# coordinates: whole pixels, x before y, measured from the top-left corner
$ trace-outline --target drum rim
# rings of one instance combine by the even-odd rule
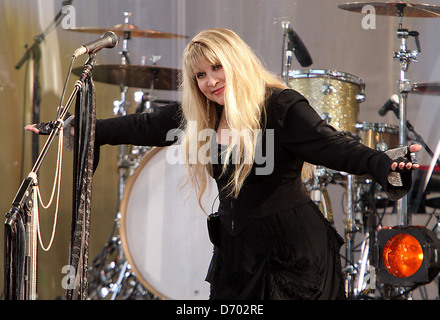
[[[382,132],[389,133],[398,133],[399,129],[399,126],[394,125],[385,123],[373,122],[361,121],[363,122],[357,122],[355,125],[355,129],[358,130],[373,130],[377,132],[384,133]]]
[[[122,248],[126,259],[131,266],[135,273],[136,277],[147,290],[157,296],[161,299],[166,300],[173,300],[152,286],[143,276],[139,271],[135,263],[130,250],[127,243],[128,241],[127,233],[125,229],[126,225],[126,215],[129,197],[134,186],[142,170],[151,159],[162,150],[167,148],[165,147],[155,147],[145,153],[134,172],[127,180],[123,195],[120,206],[121,219],[120,220],[120,232]]]
[[[289,70],[288,74],[291,79],[314,78],[334,78],[335,80],[339,80],[356,84],[363,88],[365,87],[365,83],[363,79],[352,74],[335,70],[329,69],[306,69],[302,70]]]

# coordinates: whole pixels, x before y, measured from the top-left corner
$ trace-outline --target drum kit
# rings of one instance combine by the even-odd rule
[[[423,145],[435,163],[437,158],[406,119],[407,98],[409,94],[423,94],[440,95],[440,83],[412,82],[405,77],[411,61],[417,62],[417,55],[420,50],[419,35],[418,31],[410,31],[403,28],[403,19],[409,17],[425,18],[440,17],[440,7],[435,5],[413,4],[402,2],[359,2],[339,5],[340,9],[363,14],[366,6],[374,8],[374,14],[398,18],[399,22],[397,36],[401,43],[399,52],[394,52],[394,59],[400,62],[400,77],[398,81],[399,94],[394,111],[399,119],[399,126],[387,124],[358,121],[359,105],[365,98],[364,92],[365,86],[363,80],[353,75],[331,70],[288,70],[288,85],[303,94],[320,115],[324,119],[338,130],[345,132],[371,148],[383,151],[407,145],[408,139],[408,131],[412,132],[418,143]],[[315,166],[314,174],[305,184],[306,189],[328,219],[333,222],[333,215],[327,189],[329,183],[341,184],[345,187],[346,199],[345,209],[346,213],[345,228],[346,248],[344,273],[347,294],[353,298],[373,292],[376,284],[369,278],[369,283],[364,282],[368,271],[374,264],[375,257],[368,254],[374,247],[375,233],[383,217],[377,214],[377,210],[393,207],[397,215],[397,224],[403,226],[412,224],[407,196],[395,203],[386,199],[380,187],[369,176],[355,176],[333,171],[324,167]],[[407,40],[413,36],[418,50],[408,51]],[[356,233],[362,234],[362,245],[355,246],[354,241]],[[432,172],[427,171],[425,182],[430,179]],[[361,257],[356,261],[355,253],[360,251]],[[437,201],[425,201],[436,207]],[[414,202],[421,202],[419,198]],[[436,228],[440,226],[438,221]]]
[[[208,238],[204,216],[196,200],[188,196],[186,187],[182,187],[183,167],[170,165],[165,159],[167,152],[174,152],[171,147],[159,148],[134,147],[120,146],[118,161],[119,167],[118,199],[120,209],[116,216],[113,229],[107,244],[94,260],[90,270],[89,299],[208,299],[209,289],[204,277],[208,267],[212,249]],[[408,93],[440,95],[440,83],[413,83],[405,78],[409,63],[417,60],[417,51],[407,50],[407,38],[414,37],[418,41],[418,33],[403,28],[403,17],[440,17],[440,6],[416,4],[402,2],[358,2],[339,5],[340,9],[361,13],[366,5],[373,6],[377,15],[399,17],[397,35],[401,42],[400,51],[394,53],[394,59],[399,61],[401,69],[399,82],[399,126],[359,121],[359,106],[365,99],[365,82],[352,74],[331,70],[285,70],[283,74],[287,85],[304,95],[321,116],[338,130],[345,132],[373,149],[384,150],[406,145],[407,139],[406,102]],[[118,116],[127,114],[127,89],[131,87],[149,90],[143,96],[141,106],[136,112],[153,112],[159,103],[152,94],[154,90],[177,90],[179,70],[157,66],[157,57],[152,57],[153,65],[132,65],[129,60],[128,43],[134,37],[181,39],[186,36],[138,28],[130,23],[130,13],[124,12],[124,23],[109,29],[93,28],[72,28],[72,32],[101,33],[111,30],[123,37],[123,47],[121,51],[121,65],[95,65],[92,78],[96,81],[121,86],[121,100],[115,102],[114,114]],[[355,285],[355,270],[362,270],[355,262],[354,234],[363,229],[365,242],[373,220],[374,210],[391,206],[382,196],[380,188],[368,177],[356,177],[315,165],[313,177],[303,183],[306,189],[321,208],[327,219],[333,223],[333,215],[327,190],[328,184],[335,181],[345,186],[347,198],[346,241],[346,290],[350,296],[363,293],[362,284]],[[400,221],[405,224],[407,220],[406,197],[397,207]],[[211,186],[206,199],[208,205],[214,203],[217,191],[215,186]],[[363,266],[364,270],[369,261],[362,256]],[[74,69],[73,73],[81,73],[80,69]]]

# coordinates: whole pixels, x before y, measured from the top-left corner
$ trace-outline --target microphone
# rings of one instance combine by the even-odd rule
[[[88,53],[90,54],[95,53],[99,51],[104,48],[112,48],[116,46],[119,42],[119,36],[115,33],[111,31],[107,31],[102,35],[100,39],[95,40],[78,48],[74,53],[73,56],[76,58],[84,54]]]
[[[294,51],[295,56],[298,61],[302,67],[306,67],[310,66],[313,62],[311,57],[306,47],[299,36],[298,35],[288,24],[286,30],[289,38],[288,45],[288,50],[290,50]]]
[[[381,116],[385,116],[385,114],[389,111],[395,111],[396,108],[398,108],[399,102],[399,97],[395,94],[393,94],[390,99],[387,100],[383,106],[379,109],[378,114]]]

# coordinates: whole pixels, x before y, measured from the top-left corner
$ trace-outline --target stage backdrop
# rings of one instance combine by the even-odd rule
[[[55,28],[48,28],[65,2],[60,0],[2,0],[0,4],[0,113],[0,175],[2,182],[0,197],[0,210],[7,213],[22,180],[31,168],[31,134],[23,131],[24,125],[31,122],[31,86],[33,78],[28,62],[19,69],[14,68],[25,53],[25,46],[33,45],[34,37],[49,29],[40,46],[41,56],[38,75],[41,87],[41,121],[53,121],[72,52],[81,45],[96,39],[100,35],[67,31],[68,26],[109,28],[124,21],[124,12],[132,12],[130,23],[142,28],[186,35],[190,38],[202,29],[212,27],[226,27],[235,30],[256,52],[270,70],[279,74],[281,69],[283,21],[288,21],[306,45],[313,59],[312,69],[329,69],[352,74],[366,82],[366,101],[361,104],[359,121],[398,124],[396,117],[390,112],[384,117],[378,116],[378,110],[391,95],[398,92],[399,64],[393,60],[393,52],[399,49],[399,41],[396,36],[398,18],[378,16],[367,21],[366,15],[340,10],[337,5],[347,2],[340,0],[78,0],[72,2],[69,18]],[[63,168],[60,213],[54,245],[48,253],[39,250],[38,263],[38,285],[39,299],[53,299],[63,295],[62,280],[64,276],[62,269],[67,263],[71,217],[72,177],[71,154],[66,151]],[[90,258],[94,257],[108,240],[117,210],[117,161],[118,147],[103,147],[100,164],[94,179]],[[428,18],[409,18],[404,20],[404,28],[419,31],[422,51],[419,55],[419,62],[410,64],[408,78],[415,82],[440,81],[440,64],[438,31],[440,27],[440,19]],[[158,39],[133,37],[128,44],[132,64],[139,64],[152,56],[162,56],[157,65],[179,69],[182,51],[189,39]],[[410,95],[408,103],[408,119],[433,150],[440,134],[440,105],[438,97]],[[113,117],[114,102],[121,99],[119,86],[96,82],[98,118]],[[51,151],[40,172],[40,181],[43,197],[47,202],[52,184],[55,166],[55,151]],[[116,64],[121,62],[120,45],[116,48],[102,50],[98,55],[98,64]],[[41,212],[41,224],[44,243],[48,242],[52,229],[54,206],[46,212]],[[178,92],[155,91],[154,95],[160,99],[179,100]],[[127,97],[131,104],[127,112],[133,113],[137,105],[133,97],[138,88],[130,88]],[[343,234],[343,214],[335,212],[338,229]],[[67,87],[67,96],[71,92],[76,76],[73,75]],[[431,160],[423,151],[419,159],[426,165]],[[84,56],[77,60],[75,68],[86,62]],[[414,39],[409,39],[409,49],[416,49]],[[294,59],[293,69],[302,69]],[[40,149],[46,138],[40,137]],[[419,0],[412,3],[426,3]],[[3,269],[0,280],[3,283]]]

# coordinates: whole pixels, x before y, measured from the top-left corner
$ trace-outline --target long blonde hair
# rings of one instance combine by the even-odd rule
[[[227,147],[225,160],[233,154],[235,167],[227,187],[229,194],[237,197],[244,182],[251,170],[255,156],[256,133],[262,126],[261,121],[267,96],[267,89],[271,87],[286,88],[285,84],[265,69],[260,61],[245,42],[234,32],[228,29],[220,28],[203,30],[189,43],[184,51],[183,60],[181,85],[182,95],[182,108],[185,120],[184,133],[182,139],[183,148],[191,179],[198,191],[199,203],[207,185],[207,172],[212,173],[212,163],[190,162],[191,151],[197,153],[205,142],[199,140],[199,133],[204,129],[213,129],[217,120],[214,104],[207,99],[198,87],[196,76],[198,62],[203,61],[211,65],[221,65],[225,73],[224,110],[227,122],[232,130],[232,143]],[[223,164],[223,174],[226,169],[227,163]],[[194,125],[189,125],[190,121]]]

